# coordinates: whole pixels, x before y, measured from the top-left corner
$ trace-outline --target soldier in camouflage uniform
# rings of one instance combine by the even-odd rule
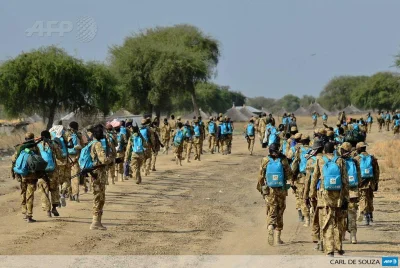
[[[263,143],[264,135],[266,130],[266,126],[268,122],[267,116],[266,113],[263,113],[262,117],[259,121],[258,130],[260,142],[261,144]]]
[[[40,178],[37,185],[41,193],[41,201],[43,210],[47,212],[47,217],[52,217],[52,213],[55,216],[59,216],[57,209],[60,205],[60,195],[59,186],[58,169],[56,160],[63,160],[62,154],[61,150],[55,142],[51,140],[51,136],[49,131],[42,131],[41,136],[44,140],[39,143],[38,147],[41,151],[43,150],[51,152],[55,166],[55,170],[51,172],[47,172],[47,174],[49,181],[46,181],[44,178]],[[51,201],[49,200],[51,196]]]
[[[319,210],[322,206],[318,206],[316,198],[312,199],[310,197],[310,190],[312,177],[315,169],[317,156],[321,157],[323,150],[323,144],[319,141],[315,141],[312,147],[312,151],[307,156],[308,160],[307,161],[306,174],[304,182],[304,190],[303,197],[305,205],[310,208],[310,216],[312,216],[312,241],[317,244],[315,250],[323,250],[322,235],[320,231]],[[304,216],[307,217],[307,215]]]
[[[111,124],[107,124],[106,127],[106,133],[108,142],[110,146],[110,156],[113,160],[114,161],[115,160],[117,156],[117,152],[116,148],[118,147],[118,143],[117,136]],[[111,177],[111,181],[114,185],[116,180],[115,178],[115,174],[116,168],[115,169],[116,164],[114,162],[108,166],[107,175],[107,186],[109,183],[109,177]]]
[[[105,166],[113,161],[105,155],[106,153],[100,141],[100,140],[104,138],[104,128],[100,125],[96,125],[92,130],[93,139],[94,143],[92,145],[90,149],[90,154],[93,161],[93,166],[106,165],[98,168],[90,173],[90,177],[92,186],[93,196],[93,219],[92,223],[90,227],[91,230],[106,230],[106,227],[103,226],[101,222],[102,221],[103,209],[105,202],[106,175],[107,166]]]
[[[293,181],[292,172],[286,157],[279,152],[279,147],[276,143],[269,146],[269,156],[262,159],[258,181],[257,188],[264,196],[267,206],[268,239],[268,243],[271,245],[278,245],[283,244],[281,238],[281,232],[283,228],[283,214],[286,208],[287,186],[286,182],[290,182],[293,186]],[[267,183],[267,178],[271,175],[273,180],[275,180],[276,176],[283,176],[282,178],[283,182],[281,187],[273,187]],[[279,161],[280,165],[280,174],[278,175],[268,174],[267,170],[269,169],[269,163],[275,164]]]
[[[216,138],[216,134],[217,126],[213,119],[212,115],[209,119],[209,120],[206,125],[206,130],[208,137],[208,144],[211,154],[214,154],[215,148]],[[214,132],[215,133],[210,133],[210,130]],[[213,129],[212,127],[213,125]]]
[[[154,144],[152,153],[151,158],[151,171],[156,171],[156,170],[155,166],[158,154],[161,149],[160,133],[160,129],[157,125],[157,123],[158,122],[154,121],[153,122],[151,125],[151,129],[153,133],[154,137]]]
[[[125,134],[121,132],[121,127],[116,125],[115,129],[117,138],[117,146],[116,148],[117,158],[124,158],[126,149],[127,139]],[[115,164],[116,166],[116,180],[122,182],[126,179],[124,173],[124,163],[118,163],[120,164]]]
[[[134,143],[135,138],[139,136],[139,128],[134,126],[133,128],[131,137],[128,142],[127,149],[125,155],[125,162],[129,162],[130,163],[130,167],[134,176],[136,180],[136,184],[140,184],[142,181],[141,172],[141,168],[143,164],[144,160],[144,152],[140,152],[140,149],[136,152],[133,151],[135,141]],[[146,142],[141,136],[142,144],[145,146]]]
[[[358,155],[353,158],[360,170],[361,175],[361,179],[359,185],[359,193],[360,197],[359,204],[359,215],[358,220],[361,221],[364,217],[364,224],[369,225],[373,220],[373,213],[374,209],[373,202],[374,192],[378,190],[379,179],[380,175],[380,170],[378,162],[376,158],[371,155],[372,159],[372,163],[373,175],[371,178],[363,178],[361,165],[362,157],[370,156],[366,151],[366,147],[367,145],[363,142],[361,142],[356,145],[356,148]]]
[[[342,247],[342,228],[341,221],[343,218],[343,210],[346,210],[349,202],[348,177],[346,165],[343,159],[337,158],[335,162],[339,169],[341,177],[341,190],[326,190],[324,185],[329,184],[333,180],[324,174],[326,161],[325,157],[330,161],[335,159],[333,153],[335,148],[333,143],[329,142],[325,144],[324,148],[325,156],[317,156],[316,164],[310,187],[310,197],[318,200],[320,226],[323,236],[323,242],[325,249],[325,253],[329,256],[333,256],[336,249],[340,256],[344,254]]]
[[[347,164],[349,179],[349,196],[350,198],[347,212],[347,220],[345,216],[343,220],[343,237],[346,229],[350,234],[350,240],[352,244],[357,244],[357,240],[356,236],[357,230],[357,214],[359,198],[359,192],[358,185],[351,187],[350,183],[352,180],[360,182],[361,180],[359,166],[356,165],[357,178],[354,178],[354,174],[350,174],[351,170],[349,170],[349,164]],[[355,163],[352,157],[352,153],[353,149],[351,143],[346,142],[341,145],[340,149],[340,153],[343,159],[347,162],[351,163]],[[348,221],[346,225],[346,220]]]
[[[184,131],[183,124],[180,122],[177,123],[177,128],[174,132],[174,136],[172,137],[174,148],[174,152],[175,156],[176,164],[182,166],[181,161],[182,161],[183,145],[183,140],[181,143],[177,143],[175,140],[175,136],[177,135],[178,131]]]
[[[164,146],[164,149],[162,153],[166,153],[168,156],[169,145],[170,147],[170,142],[171,134],[173,137],[173,133],[174,131],[169,123],[167,118],[165,118],[163,124],[160,129],[161,135],[161,140]]]
[[[146,176],[150,175],[151,163],[152,156],[153,152],[155,149],[154,147],[156,142],[155,141],[154,131],[149,127],[150,122],[152,121],[148,118],[146,119],[142,119],[141,124],[140,130],[141,134],[146,141],[145,145],[144,162],[142,168],[144,172],[145,176]]]
[[[192,122],[194,123],[193,130],[193,144],[195,156],[194,155],[194,160],[196,160],[200,161],[201,155],[201,147],[202,133],[201,126],[198,124],[200,123],[198,119],[196,119]]]
[[[200,146],[200,154],[203,154],[203,145],[204,141],[206,138],[206,134],[205,125],[203,121],[202,122],[202,117],[200,116],[197,117],[201,131]]]
[[[71,159],[72,163],[71,172],[73,175],[78,174],[80,170],[78,162],[80,154],[82,147],[82,134],[78,130],[79,126],[77,122],[72,122],[69,124],[69,128],[66,135],[68,146],[69,155]],[[79,194],[80,176],[71,179],[71,194],[70,199],[73,201],[79,202]],[[86,184],[86,180],[84,178],[84,183],[85,191],[89,190],[88,189]],[[75,145],[74,143],[75,140]]]
[[[21,176],[17,174],[15,175],[17,179],[20,183],[21,193],[20,191],[21,208],[23,219],[30,223],[37,222],[33,218],[33,213],[34,193],[36,190],[36,185],[38,180],[38,176],[34,173],[30,173],[25,176]],[[29,132],[25,133],[25,142],[32,144],[29,148],[29,150],[37,154],[40,154],[39,150],[36,145],[34,139],[34,134]],[[12,158],[12,166],[13,168],[18,157],[18,147]],[[14,180],[16,178],[13,176]]]
[[[310,212],[309,207],[304,201],[304,195],[305,185],[307,174],[307,165],[310,159],[307,160],[306,155],[310,149],[309,145],[310,141],[310,137],[307,135],[302,135],[300,140],[298,144],[296,144],[295,148],[294,159],[291,166],[293,174],[294,174],[294,178],[298,177],[295,182],[296,190],[295,194],[296,198],[296,208],[299,214],[299,221],[305,221],[304,227],[308,227],[310,224]],[[304,167],[304,170],[301,169]]]

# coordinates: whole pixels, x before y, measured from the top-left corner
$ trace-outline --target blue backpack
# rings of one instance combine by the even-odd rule
[[[233,128],[231,123],[227,123],[227,130],[228,134],[232,134],[233,132]]]
[[[395,122],[395,127],[396,127],[400,126],[400,119],[397,119]]]
[[[336,136],[334,140],[340,145],[344,143],[344,138],[339,136],[337,138]]]
[[[308,151],[309,150],[304,147],[301,147],[300,152],[300,159],[299,172],[305,174],[306,172],[307,163],[308,159],[307,161],[306,155]]]
[[[284,154],[285,156],[286,152],[288,143],[286,139],[284,141],[283,139],[282,146],[282,154]]]
[[[184,126],[184,131],[183,129],[184,134],[183,132],[185,138],[191,138],[191,131],[189,127],[188,126]]]
[[[359,125],[355,123],[353,125],[353,130],[358,131],[359,131]]]
[[[145,149],[144,148],[142,139],[139,135],[136,135],[132,136],[132,148],[133,152],[138,154],[143,153]]]
[[[109,147],[107,143],[107,139],[105,138],[101,139],[100,141],[103,148],[106,153],[107,157],[109,154]]]
[[[196,137],[200,137],[201,136],[200,127],[199,125],[195,125],[194,128],[194,136]]]
[[[317,115],[313,115],[312,118],[313,120],[317,120]]]
[[[21,151],[19,155],[16,160],[16,162],[14,166],[13,171],[17,174],[24,176],[28,175],[29,172],[28,159],[32,153],[29,149],[24,149],[26,150]]]
[[[68,151],[63,137],[58,138],[54,136],[53,138],[53,142],[54,141],[59,145],[61,145],[62,157],[65,158],[67,157]]]
[[[228,133],[228,131],[226,123],[223,123],[220,125],[221,129],[221,135],[227,135]]]
[[[45,171],[48,172],[52,172],[55,170],[56,166],[52,151],[50,147],[44,148],[43,144],[40,143],[37,145],[40,151],[41,157],[46,161],[47,165]]]
[[[287,117],[283,117],[282,122],[283,125],[289,124],[289,121]]]
[[[255,131],[254,124],[250,123],[247,125],[246,132],[246,134],[249,136],[253,136],[255,135]]]
[[[174,137],[174,145],[177,146],[181,145],[182,142],[184,137],[183,131],[179,129],[176,133]]]
[[[276,129],[277,128],[272,127],[270,130],[270,134],[268,140],[268,145],[274,144],[274,143],[278,144],[279,142],[279,138],[278,133]]]
[[[122,136],[123,133],[119,132],[117,135],[118,146],[117,151],[118,152],[122,152],[124,150],[125,146],[125,141],[123,141]]]
[[[345,159],[347,171],[348,173],[349,183],[349,187],[352,188],[358,187],[358,175],[356,165],[353,159],[352,158],[349,158]]]
[[[121,126],[120,129],[120,133],[126,135],[127,135],[127,131],[126,127]]]
[[[72,142],[74,147],[78,145],[78,137],[76,133],[73,133],[71,139],[72,137]],[[76,155],[77,154],[77,150],[74,148],[68,148],[68,154],[72,155]]]
[[[216,129],[215,128],[215,123],[212,121],[211,121],[208,126],[208,132],[211,134],[215,134]]]
[[[324,121],[327,120],[327,115],[324,114],[322,117],[322,118]]]
[[[372,123],[373,121],[373,119],[370,115],[367,119],[367,123]]]
[[[389,114],[387,114],[385,118],[387,119],[385,120],[390,120],[391,119],[391,115]]]
[[[325,163],[323,167],[324,181],[324,189],[328,191],[340,191],[342,188],[342,181],[340,169],[337,163],[338,157],[334,157],[331,161],[328,157],[324,156],[323,157]]]
[[[148,136],[149,129],[146,127],[142,127],[140,130],[141,135],[142,135],[146,142],[150,141],[149,140],[149,134]]]
[[[364,156],[366,155],[360,154],[360,160],[361,178],[366,179],[370,179],[374,177],[372,161],[372,156],[370,155]]]
[[[282,167],[281,159],[279,159],[279,158],[275,160],[270,157],[268,157],[269,159],[269,163],[267,164],[266,171],[266,185],[272,188],[276,188],[283,187],[285,183],[283,165]]]
[[[93,160],[91,156],[91,148],[94,143],[99,141],[91,141],[89,144],[82,149],[78,162],[81,169],[87,169],[93,167]]]

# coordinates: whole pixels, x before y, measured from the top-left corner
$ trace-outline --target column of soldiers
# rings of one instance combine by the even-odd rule
[[[329,256],[334,256],[335,252],[342,256],[345,252],[342,245],[346,231],[350,233],[350,243],[357,244],[357,223],[362,221],[368,226],[373,220],[373,202],[374,192],[378,190],[379,178],[380,171],[377,159],[366,151],[367,144],[363,142],[344,142],[344,126],[345,118],[339,118],[337,129],[329,128],[315,130],[313,140],[307,135],[298,133],[297,129],[292,128],[290,133],[280,133],[278,142],[268,145],[269,156],[262,158],[257,187],[265,199],[267,209],[268,241],[269,245],[279,245],[283,243],[281,239],[281,232],[283,228],[283,214],[286,207],[286,197],[290,188],[294,191],[296,199],[296,206],[299,216],[299,221],[304,223],[305,228],[311,226],[311,232],[312,240],[316,245],[315,249],[325,252]],[[349,125],[349,131],[360,127],[361,133],[369,131],[368,125],[360,120]],[[248,131],[254,123],[252,119],[247,126]],[[284,130],[284,126],[280,126],[279,130]],[[343,111],[339,117],[345,116]]]

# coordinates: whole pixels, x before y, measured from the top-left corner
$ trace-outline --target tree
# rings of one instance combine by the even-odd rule
[[[318,101],[323,107],[331,111],[335,109],[342,109],[346,107],[352,103],[352,99],[351,98],[353,90],[368,79],[368,76],[341,76],[331,79],[320,94]]]
[[[280,105],[280,107],[283,107],[286,111],[290,112],[294,112],[296,110],[300,107],[300,101],[299,97],[295,96],[291,94],[288,94],[283,97],[278,101]]]
[[[357,106],[364,108],[384,110],[390,110],[398,108],[400,105],[400,77],[391,73],[385,72],[381,72],[383,73],[378,73],[372,76],[366,81],[358,86],[352,93],[352,99]]]
[[[68,55],[64,50],[53,46],[40,48],[27,53],[23,53],[13,59],[6,61],[0,68],[0,100],[4,107],[7,114],[11,116],[19,116],[23,114],[30,114],[36,112],[48,119],[47,129],[51,128],[57,111],[61,109],[86,112],[92,112],[99,109],[107,113],[111,104],[114,99],[113,93],[111,93],[113,83],[109,82],[113,80],[110,73],[103,77],[107,72],[104,66],[92,64],[88,67],[80,60]]]
[[[306,107],[304,108],[308,107],[308,106],[316,101],[316,98],[314,96],[308,95],[303,95],[299,102],[301,107]]]
[[[177,25],[172,27],[159,27],[145,31],[127,38],[122,46],[115,46],[110,49],[111,58],[111,62],[125,90],[136,98],[136,104],[146,106],[141,108],[153,109],[155,107],[157,115],[162,108],[166,108],[171,97],[185,92],[189,92],[195,112],[198,113],[198,107],[196,99],[196,84],[208,81],[214,73],[220,55],[219,44],[216,40],[202,33],[198,28],[188,25]]]

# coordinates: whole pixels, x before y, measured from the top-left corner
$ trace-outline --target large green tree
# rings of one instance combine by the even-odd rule
[[[289,112],[293,112],[299,108],[300,106],[300,98],[291,94],[287,94],[289,95],[286,95],[279,100],[279,106],[283,108],[287,111]]]
[[[352,99],[351,98],[353,90],[363,83],[368,79],[368,76],[338,76],[331,79],[320,94],[318,101],[324,108],[331,111],[335,109],[342,109],[346,107],[352,103]]]
[[[84,62],[69,55],[63,49],[53,46],[41,48],[27,53],[23,53],[18,56],[3,63],[0,68],[0,100],[9,116],[19,116],[23,114],[30,114],[35,112],[42,115],[46,119],[48,119],[47,130],[52,126],[57,111],[62,109],[67,110],[80,110],[84,112],[90,112],[99,109],[106,113],[108,112],[110,105],[109,101],[114,100],[110,94],[112,87],[109,86],[109,81],[113,78],[101,78],[105,71],[104,66],[100,66],[95,64],[91,64],[87,67]]]
[[[376,74],[372,76],[366,81],[353,90],[351,97],[355,104],[362,108],[384,110],[390,110],[395,109],[400,107],[400,75],[387,72],[382,72]]]
[[[137,106],[146,111],[155,110],[158,115],[161,109],[170,109],[171,97],[188,92],[191,97],[194,111],[198,114],[198,107],[196,97],[196,84],[208,81],[215,74],[215,70],[220,54],[218,41],[206,35],[197,28],[190,25],[177,25],[172,27],[159,27],[135,34],[127,38],[122,46],[115,46],[110,49],[111,63],[119,78],[126,95],[131,95]]]

